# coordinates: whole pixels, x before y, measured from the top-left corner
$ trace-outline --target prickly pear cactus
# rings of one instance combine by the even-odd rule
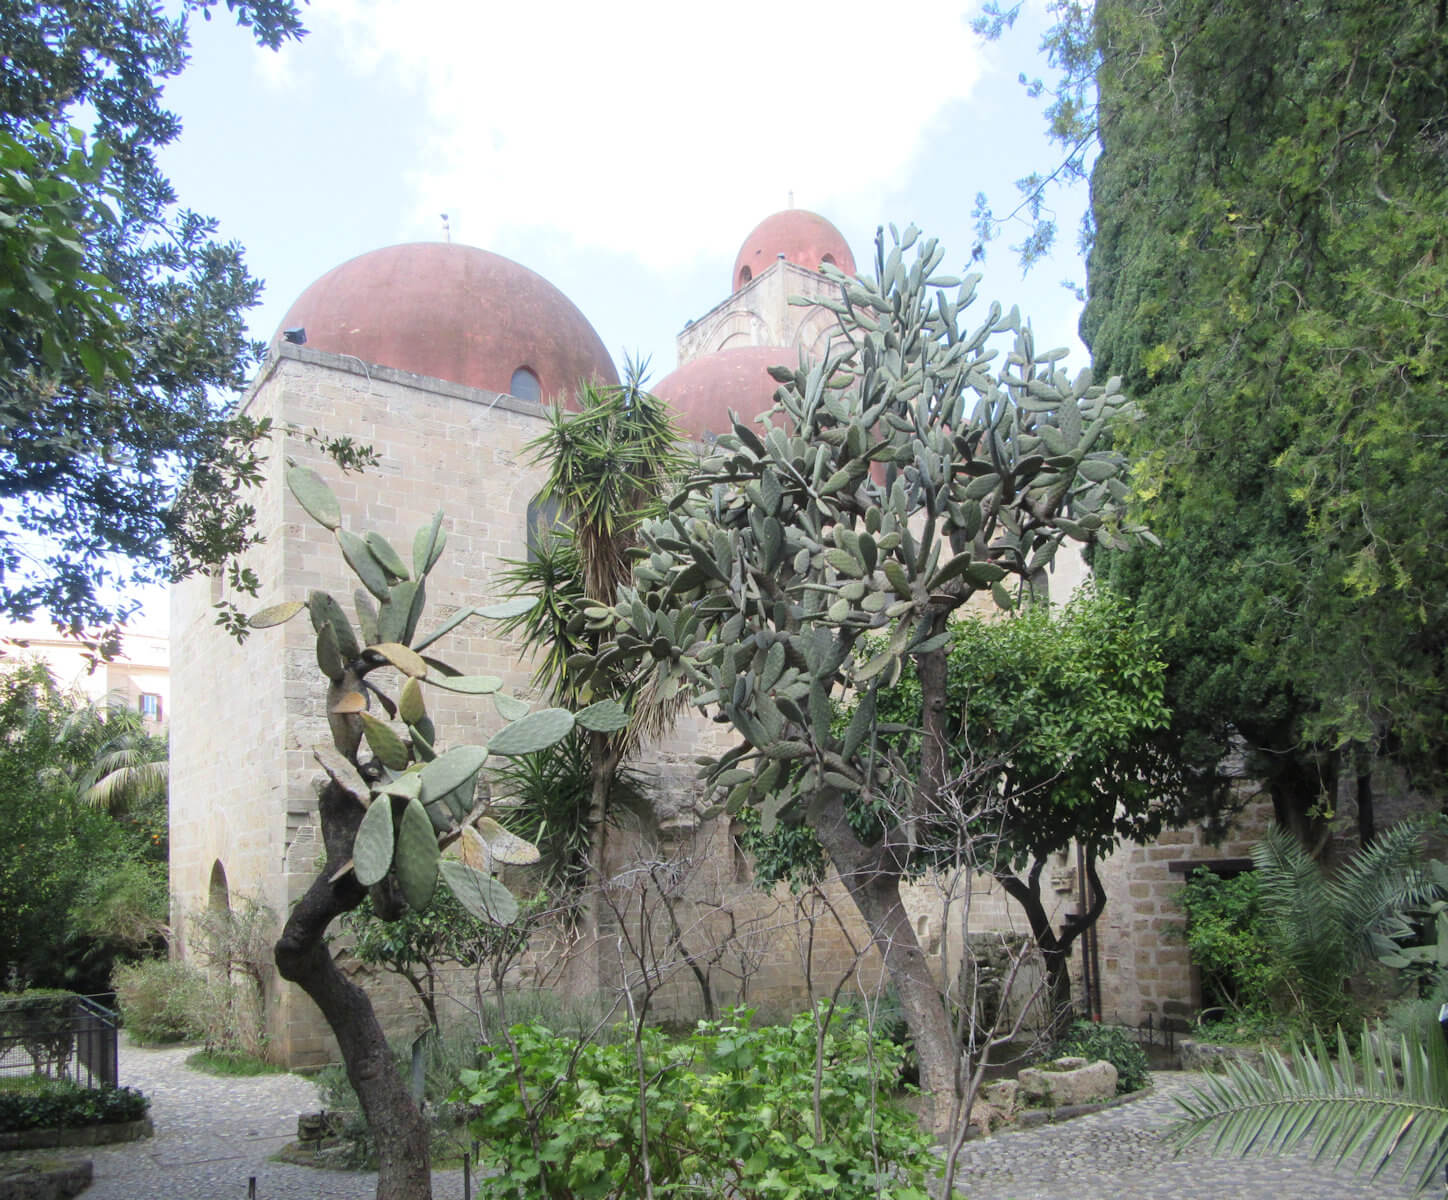
[[[338,599],[325,591],[266,607],[249,620],[253,629],[279,625],[306,611],[316,635],[316,662],[328,685],[327,707],[333,742],[314,746],[314,756],[331,779],[364,810],[355,833],[352,860],[343,868],[369,889],[393,884],[411,908],[426,908],[441,880],[474,916],[509,924],[519,911],[513,896],[489,873],[495,863],[524,864],[538,861],[538,848],[505,830],[489,813],[489,801],[476,802],[479,775],[491,756],[535,753],[564,738],[574,726],[574,716],[563,708],[530,712],[528,705],[502,694],[497,677],[464,675],[423,652],[471,617],[498,615],[490,609],[462,608],[431,633],[418,634],[425,606],[427,577],[439,560],[447,538],[441,512],[416,533],[410,563],[378,532],[356,533],[344,528],[340,502],[322,477],[309,467],[291,465],[286,484],[305,512],[334,534],[343,558],[362,586],[354,594],[355,625]],[[490,696],[507,723],[485,747],[464,745],[441,749],[426,701],[429,688],[456,694]],[[388,692],[375,673],[389,667],[403,680],[395,696]],[[468,849],[460,861],[442,858],[442,852],[459,840]],[[611,712],[589,713],[590,722],[616,719]]]

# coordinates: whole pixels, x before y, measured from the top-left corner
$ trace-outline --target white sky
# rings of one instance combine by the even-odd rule
[[[214,21],[192,21],[192,65],[165,92],[185,131],[161,159],[184,204],[220,220],[221,235],[247,246],[248,263],[268,287],[251,323],[255,337],[270,338],[292,300],[316,277],[353,255],[395,242],[440,238],[446,211],[454,238],[509,256],[548,278],[581,308],[620,365],[625,354],[650,358],[655,381],[674,368],[674,334],[727,295],[736,250],[756,223],[789,203],[820,212],[840,227],[865,271],[877,225],[915,223],[946,246],[946,268],[964,269],[975,241],[970,212],[976,191],[986,190],[1000,212],[1013,207],[1015,178],[1055,164],[1038,108],[1017,82],[1018,72],[1039,73],[1040,4],[1004,42],[982,46],[968,28],[975,0],[741,0],[705,5],[649,0],[492,4],[466,0],[316,0],[303,10],[310,36],[275,53],[260,49],[219,10]],[[1074,248],[1083,193],[1059,212],[1062,248],[1023,281],[1005,235],[990,248],[982,297],[1022,305],[1043,344],[1072,345],[1071,369],[1087,361],[1074,336],[1080,307],[1058,281],[1085,275]]]

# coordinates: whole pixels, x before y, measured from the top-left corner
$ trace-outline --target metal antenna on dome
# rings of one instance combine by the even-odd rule
[[[788,199],[787,208],[792,209],[794,208],[794,194],[791,188],[787,193]]]
[[[440,214],[442,222],[444,236],[445,242],[450,244],[451,240],[451,233],[449,215],[446,211]]]

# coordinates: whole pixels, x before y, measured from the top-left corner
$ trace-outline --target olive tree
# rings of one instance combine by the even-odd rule
[[[517,901],[491,873],[495,864],[536,862],[537,848],[503,829],[491,814],[487,789],[478,787],[480,772],[490,757],[536,753],[556,743],[575,727],[617,723],[617,704],[606,700],[575,716],[561,707],[537,710],[501,693],[501,678],[462,673],[423,652],[471,616],[505,618],[518,604],[482,609],[462,607],[431,633],[419,633],[428,577],[447,542],[442,512],[416,534],[409,563],[376,531],[362,535],[344,528],[339,501],[319,475],[308,467],[291,465],[287,485],[309,515],[334,533],[344,558],[363,586],[354,593],[355,626],[337,599],[323,591],[270,607],[250,618],[253,628],[280,624],[306,610],[316,633],[316,661],[326,683],[330,740],[312,748],[328,779],[318,799],[326,863],[290,914],[273,952],[280,976],[301,986],[322,1011],[340,1046],[349,1078],[379,1149],[378,1200],[424,1200],[431,1195],[427,1130],[394,1060],[366,992],[337,967],[326,939],[330,923],[369,900],[374,916],[390,922],[429,908],[441,882],[473,917],[507,926],[518,917]],[[443,750],[426,702],[429,688],[464,695],[491,695],[506,724],[483,746],[460,745]]]
[[[1109,430],[1129,407],[1115,380],[1096,386],[1088,370],[1071,380],[1056,366],[1064,351],[1037,352],[1030,327],[995,303],[973,329],[961,325],[980,280],[937,274],[945,253],[935,241],[893,229],[877,236],[874,279],[852,279],[826,265],[840,292],[824,304],[837,316],[839,337],[820,362],[776,369],[775,405],[757,430],[737,421],[659,519],[645,522],[633,586],[613,606],[588,606],[583,617],[612,640],[596,659],[602,670],[620,657],[648,658],[695,688],[699,701],[740,734],[735,748],[704,765],[704,778],[730,814],[754,808],[766,832],[782,821],[808,824],[854,899],[893,980],[920,1054],[923,1079],[941,1125],[962,1093],[948,1014],[900,896],[918,835],[950,783],[946,677],[950,618],[981,594],[1008,608],[1049,566],[1064,540],[1125,546],[1132,531],[1121,521],[1123,463],[1109,447]],[[921,687],[921,735],[908,758],[882,737],[876,698],[899,680],[908,659]],[[846,729],[835,728],[834,705],[848,698],[856,703]]]

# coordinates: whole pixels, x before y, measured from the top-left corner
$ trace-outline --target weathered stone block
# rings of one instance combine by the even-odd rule
[[[1103,1061],[1067,1068],[1062,1065],[1085,1061],[1077,1058],[1065,1058],[1043,1068],[1025,1068],[1018,1072],[1019,1091],[1029,1099],[1055,1107],[1099,1102],[1114,1097],[1119,1074],[1113,1064]]]

